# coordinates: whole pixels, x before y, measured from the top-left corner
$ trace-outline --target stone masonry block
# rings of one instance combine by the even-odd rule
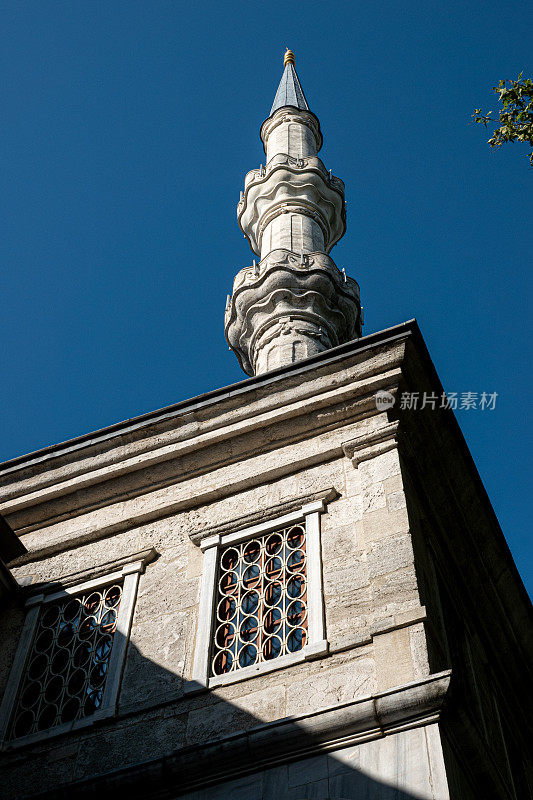
[[[325,779],[328,777],[327,757],[325,754],[290,763],[288,769],[288,784],[290,788],[302,786],[301,785]]]
[[[423,677],[430,674],[428,655],[427,639],[425,632],[425,628],[423,622],[409,627],[410,643],[415,677]]]
[[[334,643],[340,644],[339,640],[344,639],[348,642],[354,639],[354,634],[359,633],[373,622],[374,618],[371,587],[365,587],[347,594],[339,595],[335,594],[326,599],[326,627],[329,640],[333,648]]]
[[[212,787],[205,790],[205,795],[202,796],[202,800],[227,800],[230,798],[233,800],[262,800],[262,778],[260,774],[237,779],[218,787]]]
[[[377,541],[370,546],[367,555],[369,575],[371,579],[381,575],[385,575],[389,573],[394,572],[413,563],[414,559],[411,540],[409,535],[399,535]]]
[[[4,756],[3,761],[1,779],[1,797],[6,798],[18,798],[44,791],[64,782],[68,782],[74,779],[75,757],[70,753],[60,758],[51,761],[48,754],[49,746],[45,749],[40,747],[36,752],[32,752],[31,759],[26,752],[26,758],[21,759],[20,754],[14,758],[12,764],[8,763]]]
[[[344,469],[344,477],[345,495],[349,498],[361,496],[362,491],[361,476],[360,478],[359,470],[352,465],[351,461],[345,458],[343,467]]]
[[[364,540],[367,546],[371,546],[374,541],[380,539],[389,539],[391,536],[409,533],[409,519],[405,508],[392,511],[384,507],[384,508],[374,511],[365,515],[362,525]]]
[[[277,800],[286,796],[288,789],[288,765],[286,764],[263,771],[262,776],[263,800]]]
[[[369,488],[372,484],[383,481],[394,476],[401,474],[398,452],[394,449],[363,462],[359,465],[358,470],[360,474],[361,486],[363,490]]]
[[[253,692],[235,699],[231,703],[227,702],[218,703],[210,707],[190,711],[187,729],[187,740],[190,745],[210,739],[217,739],[229,733],[246,730],[259,724],[281,718],[285,716],[285,688],[281,685],[257,692]]]
[[[287,796],[286,800],[329,800],[329,784],[328,779],[322,779],[324,780],[317,781],[299,786],[289,792],[291,793]]]
[[[324,532],[321,537],[322,545],[322,557],[324,564],[331,559],[341,557],[345,557],[351,559],[357,557],[361,549],[360,544],[362,525],[351,524],[340,527]]]
[[[186,575],[187,579],[200,578],[202,574],[203,562],[203,554],[200,548],[190,542],[187,552],[187,568]]]
[[[433,747],[433,729],[438,744],[438,729],[436,724],[406,731],[332,752],[328,761],[330,773],[330,800],[359,800],[368,798],[374,800],[405,800],[416,797],[425,800],[448,800],[449,796],[447,790],[440,746]]]
[[[323,530],[326,532],[333,529],[355,523],[362,519],[363,513],[363,509],[362,496],[359,494],[353,497],[344,497],[336,500],[328,505],[328,510],[323,520]]]
[[[371,584],[373,608],[376,619],[384,615],[392,615],[418,606],[420,602],[416,577],[413,565],[374,579]]]
[[[154,620],[163,615],[180,611],[197,605],[199,598],[200,581],[199,577],[189,579],[186,577],[187,553],[184,549],[190,542],[180,547],[166,551],[163,555],[147,568],[145,574],[141,576],[138,593],[135,616],[135,621],[141,623],[150,620]]]
[[[159,617],[157,621],[149,620],[141,624],[134,623],[128,648],[124,676],[119,700],[120,706],[144,705],[150,702],[157,702],[182,695],[188,616],[186,612],[181,612]]]
[[[400,491],[405,491],[405,485],[404,480],[402,474],[398,474],[389,478],[388,478],[383,481],[385,489],[387,495]]]
[[[375,667],[373,659],[369,657],[361,657],[339,667],[329,669],[315,670],[305,681],[290,683],[287,689],[287,714],[291,715],[311,712],[321,708],[331,706],[357,698],[372,692],[375,684]]]
[[[262,773],[256,775],[248,776],[214,786],[207,787],[184,795],[180,795],[180,800],[230,800],[263,800]]]
[[[386,498],[384,484],[382,483],[373,483],[363,490],[362,509],[364,514],[386,507]]]
[[[185,545],[189,538],[188,534],[192,527],[203,518],[199,509],[197,514],[195,508],[194,512],[186,511],[154,521],[140,528],[139,531],[143,547],[151,546],[156,548],[160,553],[170,547],[174,547],[181,544]]]
[[[375,635],[373,641],[375,657],[377,690],[380,691],[415,679],[415,671],[411,649],[410,637],[408,627],[397,630]]]
[[[406,501],[405,496],[403,491],[397,491],[387,495],[387,504],[389,511],[393,512],[406,507]]]
[[[134,763],[138,763],[170,752],[183,744],[185,732],[185,719],[179,717],[171,719],[147,720],[139,722],[131,718],[114,730],[100,730],[93,736],[84,740],[76,762],[75,777],[79,779],[95,775],[95,766],[98,772],[102,773]]]
[[[331,596],[348,593],[366,586],[369,582],[369,575],[366,561],[363,554],[359,554],[359,557],[354,557],[350,558],[341,555],[324,562],[323,569],[323,577],[324,595]]]

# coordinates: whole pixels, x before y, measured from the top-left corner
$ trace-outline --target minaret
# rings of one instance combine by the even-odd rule
[[[288,49],[284,58],[284,70],[269,117],[262,124],[260,134],[266,155],[266,165],[248,172],[237,208],[238,222],[259,262],[240,270],[235,277],[232,297],[228,298],[225,317],[225,335],[246,374],[259,374],[309,357],[361,335],[359,284],[337,268],[329,253],[346,231],[346,210],[343,181],[328,171],[317,154],[322,146],[322,136],[318,119],[310,110],[295,69],[295,54]]]

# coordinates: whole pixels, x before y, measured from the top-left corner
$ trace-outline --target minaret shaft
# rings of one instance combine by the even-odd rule
[[[301,169],[305,161],[310,158],[315,159],[318,163],[317,154],[321,144],[321,137],[317,137],[317,127],[309,115],[304,116],[293,113],[276,113],[270,125],[263,126],[262,135],[266,156],[267,166],[286,161]],[[298,253],[307,253],[325,250],[324,234],[319,224],[309,215],[290,210],[290,204],[287,209],[266,226],[261,239],[261,259],[274,249],[283,248]],[[295,199],[289,183],[282,199],[288,204]],[[299,198],[304,199],[303,193],[299,193]]]
[[[324,252],[324,236],[320,226],[306,215],[294,213],[283,213],[275,218],[272,222],[268,224],[262,236],[261,245],[261,260],[273,250],[281,248],[297,253]]]
[[[328,253],[346,230],[344,183],[328,171],[318,155],[323,141],[318,120],[309,109],[294,67],[294,55],[288,51],[285,62],[285,69],[270,115],[260,128],[266,156],[266,165],[248,173],[238,209],[238,221],[254,252],[260,256],[260,263],[239,271],[234,282],[234,291],[226,310],[226,338],[247,374],[257,374],[307,358],[360,335],[360,314],[359,289],[357,283],[340,272]]]
[[[317,155],[318,149],[315,136],[309,126],[302,124],[301,120],[287,119],[283,118],[277,126],[270,131],[265,143],[265,147],[267,163],[276,155],[285,154],[293,158],[305,158]]]

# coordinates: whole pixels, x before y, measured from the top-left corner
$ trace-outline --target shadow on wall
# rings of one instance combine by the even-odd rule
[[[101,798],[123,796],[130,798],[179,798],[186,800],[400,800],[443,799],[431,791],[425,728],[419,727],[384,737],[370,724],[373,700],[357,701],[357,715],[353,716],[354,702],[297,720],[289,718],[267,723],[240,707],[238,698],[229,703],[215,690],[189,693],[183,679],[148,659],[130,642],[120,698],[118,716],[78,731],[3,754],[0,758],[0,780],[3,798]],[[272,674],[273,686],[265,689],[263,676],[261,694],[266,719],[282,717],[284,712],[278,699],[284,692],[282,674],[290,681],[290,669]],[[324,741],[350,742],[346,708],[352,709],[352,735],[368,730],[360,744],[324,752]],[[254,689],[253,680],[244,689],[243,705],[250,702]],[[230,692],[236,697],[238,684]],[[411,793],[397,786],[410,787]]]

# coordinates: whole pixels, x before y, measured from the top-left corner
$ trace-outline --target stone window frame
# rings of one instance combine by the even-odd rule
[[[155,557],[155,551],[144,551],[138,558],[116,566],[109,565],[107,571],[90,580],[84,580],[57,590],[58,582],[50,583],[49,588],[42,586],[39,594],[30,595],[24,605],[27,611],[21,634],[0,707],[0,752],[18,748],[91,726],[102,720],[116,715],[118,699],[132,622],[140,576],[144,571],[145,565]],[[51,603],[93,589],[100,589],[118,582],[122,582],[122,593],[109,661],[108,671],[101,706],[93,714],[12,740],[6,739],[32,647],[42,609]]]
[[[204,556],[194,659],[191,681],[186,687],[187,693],[234,683],[300,663],[327,655],[329,647],[325,631],[324,601],[322,577],[321,532],[320,516],[327,510],[324,499],[305,504],[295,511],[240,530],[222,535],[216,534],[203,538],[199,544]],[[229,545],[241,543],[297,523],[305,523],[307,556],[307,576],[308,636],[306,645],[297,652],[283,655],[275,659],[242,668],[224,675],[210,676],[210,657],[212,650],[212,642],[217,584],[218,564],[221,550]]]

